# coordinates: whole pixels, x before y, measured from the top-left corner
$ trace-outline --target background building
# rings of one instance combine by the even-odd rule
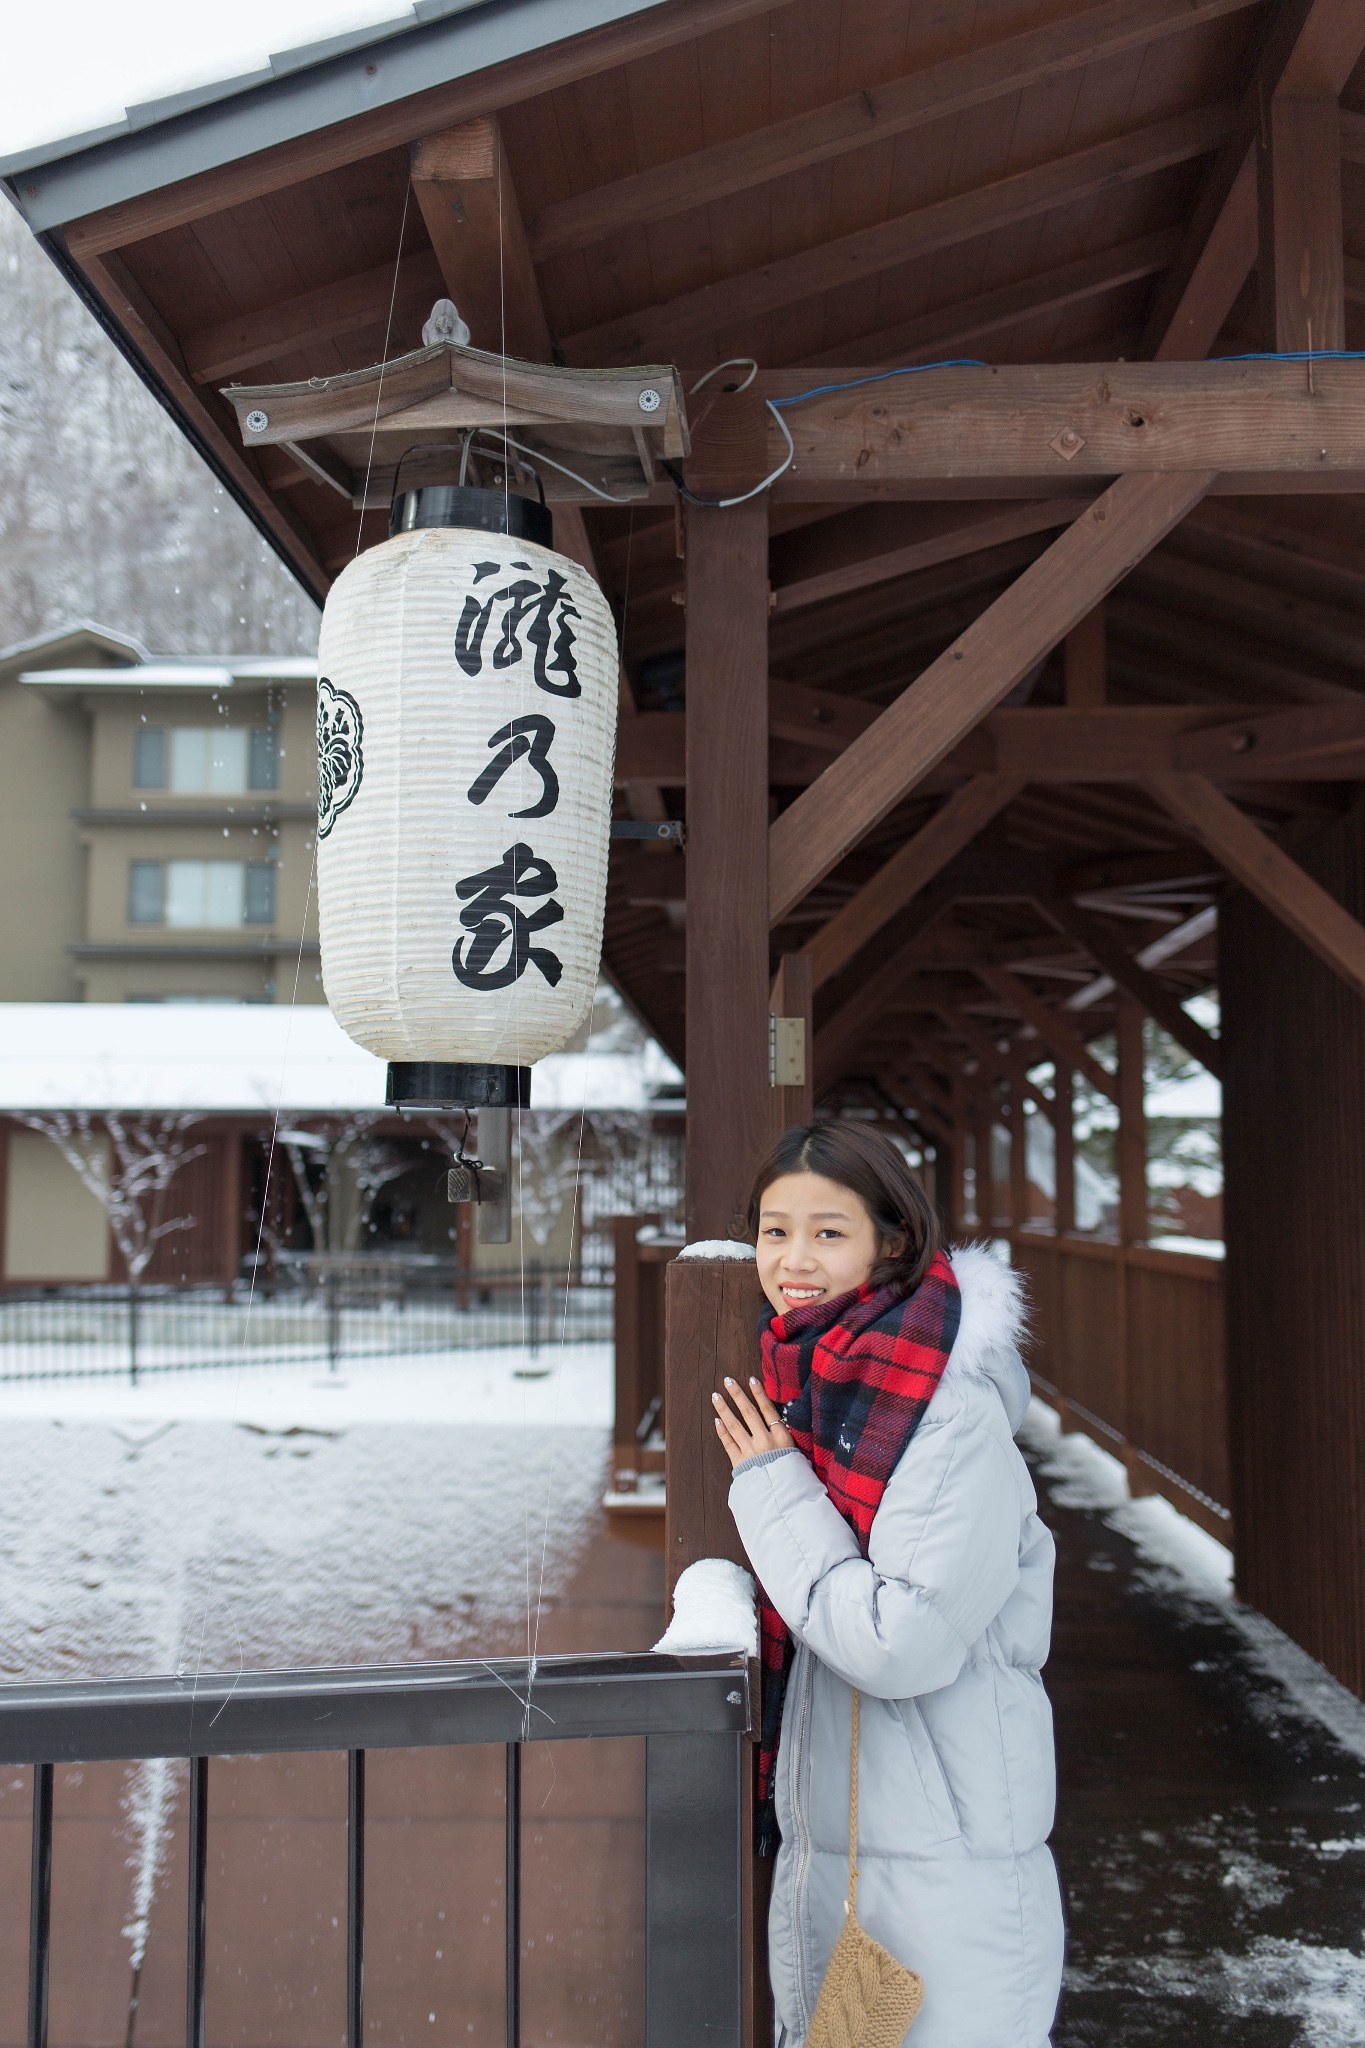
[[[311,875],[315,818],[314,661],[311,657],[154,657],[127,635],[85,622],[0,651],[0,861],[10,883],[0,904],[0,1001],[322,1002]]]

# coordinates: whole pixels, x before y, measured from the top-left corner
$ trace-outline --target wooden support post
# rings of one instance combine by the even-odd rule
[[[614,1315],[615,1385],[614,1468],[636,1468],[636,1430],[644,1410],[640,1334],[640,1269],[637,1234],[642,1218],[631,1215],[612,1218],[614,1253]]]
[[[1065,699],[1067,707],[1073,709],[1091,709],[1103,707],[1106,701],[1106,646],[1104,606],[1102,602],[1093,608],[1068,634],[1064,642]]]
[[[1016,1230],[1022,1229],[1029,1221],[1029,1207],[1027,1161],[1027,1129],[1024,1093],[1017,1079],[1011,1079],[1009,1099],[1010,1121],[1010,1202],[1012,1227]]]
[[[676,1579],[687,1566],[705,1557],[722,1557],[749,1566],[728,1506],[730,1466],[715,1429],[711,1397],[727,1375],[745,1383],[759,1363],[756,1324],[762,1301],[754,1262],[743,1258],[674,1259],[666,1269],[666,1331],[668,1427],[666,1441],[666,1590],[670,1609]]]
[[[1275,97],[1263,112],[1258,140],[1259,276],[1264,346],[1277,351],[1338,350],[1346,347],[1341,170],[1340,114],[1336,97]]]
[[[939,1212],[945,1237],[950,1243],[956,1240],[961,1230],[960,1168],[961,1144],[961,1127],[955,1127],[950,1136],[935,1138],[933,1169],[933,1197]]]
[[[1117,1007],[1118,1076],[1120,1120],[1117,1143],[1119,1190],[1119,1238],[1124,1244],[1145,1242],[1148,1231],[1147,1162],[1143,1030],[1144,1014],[1140,1005],[1130,997],[1120,996]]]
[[[687,1235],[691,1239],[742,1236],[749,1179],[766,1145],[769,1130],[767,857],[768,853],[767,676],[767,504],[761,497],[727,510],[690,508],[687,523],[686,589],[687,909],[686,939]]]
[[[813,999],[811,964],[806,953],[782,955],[770,990],[769,1011],[776,1028],[770,1028],[769,1063],[770,1134],[774,1138],[792,1126],[808,1124],[813,1116]]]
[[[229,1125],[218,1140],[219,1155],[221,1160],[221,1191],[222,1197],[220,1271],[224,1287],[230,1291],[238,1275],[242,1245],[242,1157],[244,1140],[235,1126]],[[325,1246],[313,1245],[314,1252],[325,1251]]]
[[[1074,1074],[1068,1063],[1058,1061],[1055,1066],[1054,1093],[1057,1106],[1055,1125],[1055,1181],[1054,1228],[1059,1237],[1075,1231]]]

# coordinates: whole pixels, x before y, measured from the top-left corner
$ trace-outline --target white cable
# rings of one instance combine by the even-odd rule
[[[723,369],[749,364],[749,374],[743,383],[734,387],[732,395],[737,395],[748,389],[758,374],[758,364],[756,359],[747,357],[726,359],[702,375],[689,389],[688,396],[694,395],[708,382]]]

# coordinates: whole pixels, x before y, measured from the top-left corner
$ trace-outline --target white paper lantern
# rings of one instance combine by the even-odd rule
[[[353,1040],[389,1062],[527,1066],[565,1044],[589,1014],[599,973],[613,779],[619,660],[614,621],[601,591],[581,567],[545,546],[507,533],[440,525],[402,533],[360,555],[342,574],[327,599],[319,646],[319,905],[323,981],[332,1012]]]

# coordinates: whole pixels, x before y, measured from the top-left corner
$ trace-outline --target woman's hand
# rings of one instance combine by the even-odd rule
[[[716,1428],[733,1468],[745,1460],[763,1452],[792,1447],[793,1440],[758,1379],[751,1377],[749,1384],[752,1398],[746,1395],[735,1380],[727,1377],[723,1383],[736,1412],[732,1412],[720,1393],[713,1394]]]

